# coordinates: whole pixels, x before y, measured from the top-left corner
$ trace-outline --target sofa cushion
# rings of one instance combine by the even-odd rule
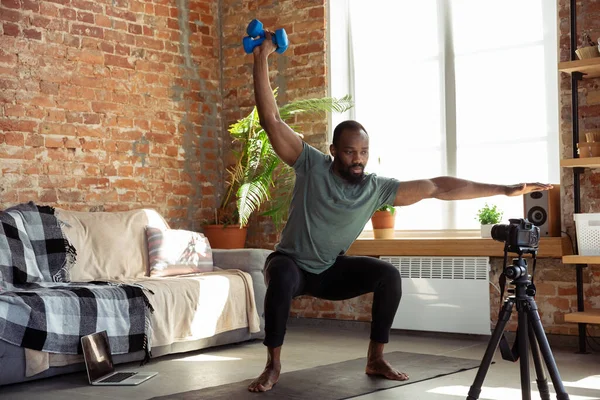
[[[133,278],[145,276],[148,269],[148,254],[147,250],[145,228],[151,226],[167,230],[168,225],[159,213],[150,209],[142,209],[118,212],[78,212],[57,209],[57,218],[64,223],[63,230],[77,252],[76,262],[71,271],[71,280],[75,282],[82,282],[96,280],[121,280],[125,278]]]
[[[149,226],[146,229],[149,260],[150,276],[168,276],[197,273],[213,271],[213,264],[211,247],[208,241],[203,234],[186,230],[168,229],[161,229]]]
[[[247,327],[249,333],[260,332],[260,320],[256,306],[252,279],[249,274],[239,270],[225,270],[185,276],[163,277],[147,277],[138,279],[126,280],[125,283],[141,285],[149,291],[148,299],[154,310],[151,316],[152,336],[152,347],[162,346],[177,342],[189,341],[210,337],[225,332]]]

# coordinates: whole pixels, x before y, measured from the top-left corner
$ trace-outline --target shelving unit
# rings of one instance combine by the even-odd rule
[[[562,167],[575,168],[600,168],[600,157],[594,157],[592,158],[583,158],[565,159],[561,160],[560,164]]]
[[[559,71],[569,73],[577,72],[582,74],[582,79],[592,79],[600,77],[600,57],[596,58],[580,60],[564,62],[559,63],[558,66]]]
[[[600,168],[600,157],[588,158],[579,158],[577,151],[577,144],[579,140],[579,110],[578,85],[581,80],[600,78],[600,58],[578,60],[575,52],[577,44],[576,13],[576,0],[570,0],[570,33],[571,61],[558,63],[559,71],[571,74],[572,122],[572,140],[573,154],[572,158],[561,160],[561,167],[572,168],[574,183],[573,187],[574,207],[574,213],[581,213],[581,207],[580,178],[586,168]],[[569,255],[563,257],[563,263],[576,265],[577,303],[577,312],[565,314],[565,322],[578,323],[579,343],[579,350],[582,354],[587,352],[586,333],[586,324],[600,324],[600,310],[586,311],[584,305],[583,276],[583,270],[589,264],[600,263],[600,256],[589,256]]]

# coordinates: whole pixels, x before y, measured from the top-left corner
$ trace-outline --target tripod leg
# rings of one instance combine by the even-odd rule
[[[529,360],[528,326],[526,310],[524,308],[524,304],[518,302],[517,305],[519,330],[517,339],[518,341],[518,348],[520,359],[521,388],[522,396],[522,400],[531,400],[531,392]]]
[[[477,400],[481,392],[481,388],[484,380],[492,361],[495,352],[499,344],[506,325],[510,317],[514,304],[514,298],[508,298],[505,302],[499,314],[498,321],[493,332],[490,340],[474,381],[472,386],[470,388],[468,395],[467,400]]]
[[[530,320],[530,324],[528,332],[529,341],[535,368],[536,374],[536,379],[538,390],[540,394],[541,400],[550,400],[550,395],[548,385],[548,383],[543,366],[539,348]]]
[[[533,298],[528,299],[529,306],[528,315],[538,343],[540,347],[540,350],[545,362],[557,395],[557,400],[569,400],[569,395],[567,394],[563,384],[554,358],[552,353],[545,333],[537,310],[537,306]]]

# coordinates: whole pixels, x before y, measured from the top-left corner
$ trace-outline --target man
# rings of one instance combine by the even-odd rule
[[[401,296],[401,282],[399,272],[389,263],[370,257],[351,257],[342,255],[357,237],[375,210],[384,204],[406,206],[428,198],[455,200],[499,195],[518,196],[529,192],[550,189],[550,185],[534,183],[508,186],[478,183],[451,177],[442,177],[404,182],[363,173],[369,154],[369,139],[365,128],[356,121],[344,121],[336,127],[330,151],[333,159],[308,145],[282,120],[269,82],[267,58],[276,48],[271,39],[272,32],[267,32],[263,44],[254,49],[254,86],[257,108],[261,123],[277,155],[295,170],[296,180],[288,221],[282,233],[281,240],[266,261],[264,274],[268,286],[265,301],[265,343],[268,352],[267,363],[263,373],[249,385],[248,390],[255,392],[269,391],[278,380],[281,368],[280,355],[292,298],[304,294],[331,300],[342,300],[373,292],[371,333],[367,356],[366,373],[394,380],[406,380],[409,376],[395,369],[384,359],[383,351]]]

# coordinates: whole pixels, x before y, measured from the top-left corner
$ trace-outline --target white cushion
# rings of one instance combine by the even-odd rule
[[[145,227],[152,226],[162,229],[167,229],[168,225],[159,213],[151,209],[142,209],[119,212],[81,212],[64,210],[56,208],[56,214],[58,219],[64,223],[63,230],[71,244],[76,248],[77,256],[75,265],[70,272],[72,282],[82,282],[96,280],[121,280],[125,278],[137,278],[145,276],[148,270],[148,257]]]

